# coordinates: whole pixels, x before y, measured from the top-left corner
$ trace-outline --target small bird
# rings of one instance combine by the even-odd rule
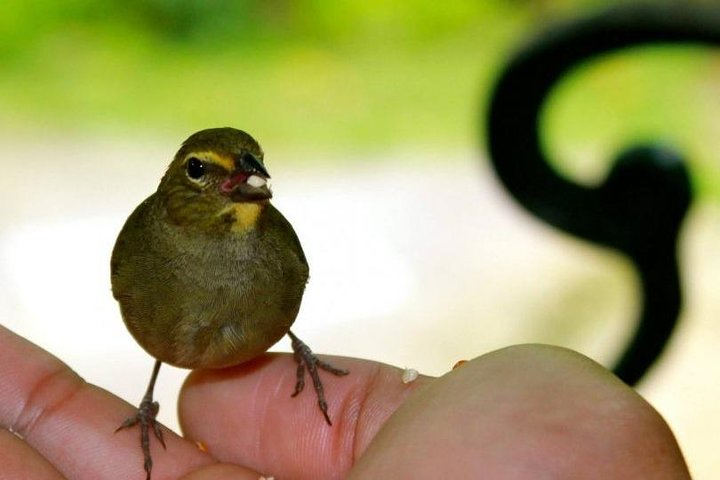
[[[308,264],[293,227],[270,202],[272,195],[268,182],[270,176],[264,164],[264,154],[258,143],[244,131],[227,127],[202,130],[192,135],[182,144],[154,193],[139,205],[127,220],[118,237],[111,257],[111,279],[113,295],[118,302],[125,325],[138,343],[156,360],[148,387],[136,414],[123,422],[117,430],[139,425],[146,478],[151,479],[150,430],[165,447],[161,429],[155,419],[160,406],[153,399],[154,385],[162,362],[184,368],[221,368],[240,364],[260,355],[287,333],[291,339],[295,360],[298,364],[294,397],[303,390],[306,368],[312,378],[321,411],[327,423],[331,425],[318,368],[340,376],[349,373],[319,359],[290,329],[298,313],[309,273]]]

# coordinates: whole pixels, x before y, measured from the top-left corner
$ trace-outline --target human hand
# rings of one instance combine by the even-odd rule
[[[374,362],[344,358],[336,361],[353,372],[341,380],[328,376],[325,383],[335,424],[327,427],[311,394],[290,398],[295,368],[291,355],[268,354],[255,361],[229,369],[192,372],[182,390],[179,403],[180,420],[186,439],[165,430],[166,450],[153,442],[153,479],[259,479],[260,473],[280,479],[329,478],[514,478],[689,478],[681,453],[665,422],[644,400],[600,366],[574,352],[554,347],[532,345],[512,347],[484,355],[437,379],[422,376],[407,386],[400,381],[401,370]],[[6,430],[0,430],[0,479],[144,479],[136,431],[112,433],[121,420],[134,412],[134,407],[100,388],[86,383],[56,358],[0,326],[0,424],[24,437],[24,441]],[[195,439],[207,445],[209,453],[199,451]]]

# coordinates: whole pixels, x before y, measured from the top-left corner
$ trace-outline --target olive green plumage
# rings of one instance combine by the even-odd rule
[[[137,341],[150,355],[163,362],[186,368],[224,367],[241,363],[259,355],[279,340],[289,329],[297,315],[308,276],[308,265],[294,230],[282,214],[269,203],[270,192],[266,184],[258,187],[249,184],[251,175],[267,181],[262,151],[256,141],[244,132],[229,128],[203,130],[187,139],[171,163],[156,192],[139,205],[126,222],[113,249],[111,268],[113,295],[118,300],[126,326]]]

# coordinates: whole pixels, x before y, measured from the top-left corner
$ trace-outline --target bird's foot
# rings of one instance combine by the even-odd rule
[[[349,371],[337,368],[321,360],[314,354],[310,348],[290,331],[287,333],[290,337],[295,359],[298,365],[297,370],[297,379],[294,392],[291,397],[297,396],[303,390],[305,383],[305,369],[310,374],[318,400],[318,405],[328,425],[332,425],[328,412],[328,406],[325,399],[323,385],[319,377],[318,368],[338,376],[348,375]]]
[[[153,462],[150,452],[150,436],[149,434],[151,429],[156,437],[164,448],[166,448],[160,424],[156,421],[156,417],[159,411],[159,406],[158,402],[152,400],[152,396],[145,396],[141,402],[137,412],[134,416],[127,418],[116,430],[116,432],[125,429],[130,428],[136,425],[140,424],[140,441],[144,459],[144,468],[146,472],[146,480],[150,480]]]

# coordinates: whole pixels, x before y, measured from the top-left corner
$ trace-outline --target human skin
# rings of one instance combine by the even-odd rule
[[[280,479],[465,478],[520,479],[690,478],[680,450],[669,428],[657,412],[635,392],[593,361],[564,348],[525,344],[486,354],[439,378],[419,377],[414,383],[402,384],[400,369],[370,361],[338,357],[331,360],[351,370],[351,375],[340,380],[328,375],[325,384],[334,425],[327,427],[311,394],[290,398],[296,368],[290,354],[269,354],[232,369],[192,371],[181,392],[178,410],[185,439],[165,429],[166,451],[153,441],[153,479],[259,479],[260,472]],[[0,479],[90,479],[145,478],[137,448],[137,432],[113,432],[120,421],[133,411],[134,406],[81,379],[57,358],[0,326],[0,424],[25,438],[0,430]],[[208,454],[197,449],[196,440],[207,446]]]

